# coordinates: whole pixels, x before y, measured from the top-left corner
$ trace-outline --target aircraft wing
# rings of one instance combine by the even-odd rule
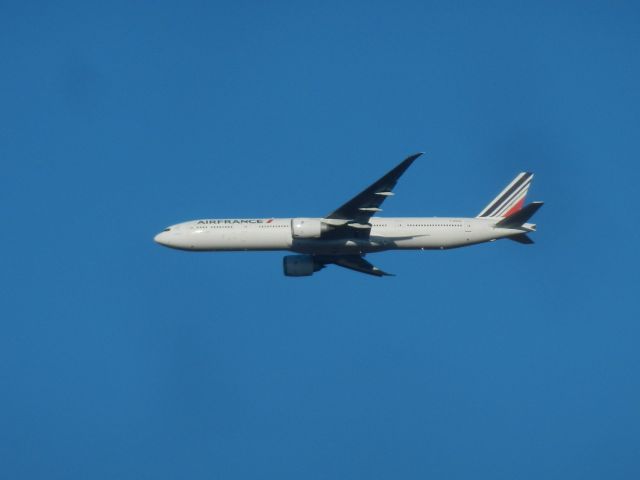
[[[359,272],[379,277],[386,276],[394,276],[376,267],[359,255],[338,255],[336,256],[317,256],[315,260],[322,264],[330,264],[330,263]]]
[[[334,236],[341,237],[349,237],[368,238],[371,227],[369,220],[376,213],[381,211],[380,207],[386,198],[393,195],[392,191],[401,176],[408,168],[423,152],[419,152],[408,157],[385,175],[347,202],[324,218],[323,222],[336,227]]]

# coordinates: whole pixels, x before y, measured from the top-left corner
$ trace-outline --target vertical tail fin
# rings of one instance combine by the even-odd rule
[[[538,209],[542,207],[543,202],[533,202],[516,212],[502,219],[495,224],[496,227],[505,228],[517,228],[521,227],[536,213]],[[535,229],[535,225],[528,225],[534,229]]]
[[[533,173],[527,172],[522,172],[491,202],[477,215],[478,218],[485,217],[495,217],[504,218],[517,212],[523,207],[527,193],[533,178]]]

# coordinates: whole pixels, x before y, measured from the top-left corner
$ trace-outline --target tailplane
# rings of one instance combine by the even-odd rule
[[[534,244],[534,241],[525,233],[521,233],[523,234],[513,235],[515,236],[506,237],[510,240],[523,244]]]
[[[478,214],[478,218],[494,217],[501,218],[508,217],[521,210],[524,204],[526,196],[534,175],[529,172],[522,172],[491,202]]]

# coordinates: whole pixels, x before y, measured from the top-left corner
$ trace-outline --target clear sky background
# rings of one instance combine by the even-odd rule
[[[0,2],[0,142],[2,221],[0,280],[0,478],[13,479],[425,479],[640,479],[639,218],[637,201],[640,149],[640,7],[634,2],[81,2]],[[373,278],[331,266],[310,278],[284,278],[280,253],[192,254],[159,247],[151,238],[167,225],[195,218],[319,216],[327,214],[414,151],[426,151],[401,180],[384,213],[391,216],[474,215],[520,170],[537,173],[528,199],[547,202],[535,218],[539,226],[533,247],[506,241],[446,252],[389,252],[368,257],[397,278]]]

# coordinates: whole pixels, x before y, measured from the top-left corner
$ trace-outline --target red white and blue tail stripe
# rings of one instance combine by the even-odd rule
[[[478,214],[477,218],[487,218],[485,217],[502,218],[507,217],[518,211],[523,207],[527,193],[533,178],[533,173],[527,172],[522,172],[491,202]]]

